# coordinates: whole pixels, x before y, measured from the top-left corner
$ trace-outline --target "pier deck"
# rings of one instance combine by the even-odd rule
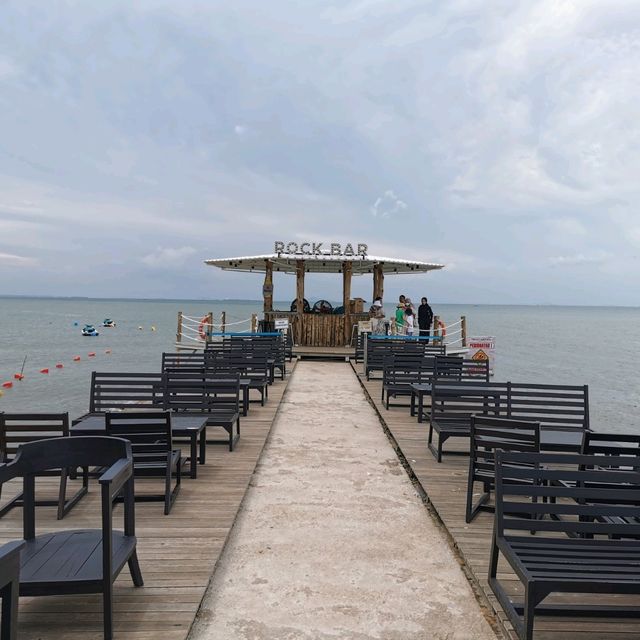
[[[227,446],[207,445],[207,463],[199,467],[197,480],[183,478],[181,491],[169,516],[164,516],[161,503],[136,502],[136,530],[140,563],[145,585],[141,588],[134,588],[126,567],[117,580],[114,593],[114,636],[119,640],[183,640],[187,637],[243,499],[273,422],[289,378],[283,382],[277,380],[269,390],[269,399],[264,408],[253,402],[248,416],[241,420],[241,437],[234,452],[229,452]],[[19,640],[102,640],[102,608],[100,595],[20,598],[19,625]],[[36,532],[78,528],[100,527],[99,486],[92,480],[89,494],[61,522],[55,519],[56,507],[37,507],[36,512]],[[15,508],[0,521],[0,543],[22,538],[22,508]],[[58,484],[54,479],[44,478],[37,482],[37,496],[55,497]],[[163,479],[136,479],[136,491],[144,492],[145,486],[156,492]],[[9,499],[16,491],[18,484],[10,483],[3,487],[2,501]],[[114,510],[114,528],[122,528],[122,505]],[[76,485],[72,481],[70,493]]]
[[[487,582],[489,554],[493,523],[493,514],[482,512],[468,525],[465,521],[465,502],[469,460],[467,456],[445,455],[441,464],[437,463],[427,447],[428,422],[420,424],[410,416],[408,407],[392,407],[385,409],[380,400],[381,379],[367,381],[362,372],[362,365],[353,364],[354,369],[374,406],[419,486],[449,534],[451,541],[458,551],[470,578],[490,604],[509,638],[517,640],[517,636],[496,600]],[[613,618],[536,616],[534,640],[640,640],[640,622],[631,618]],[[572,602],[610,604],[626,602],[638,606],[638,598],[614,596],[568,596],[556,597],[555,602]],[[498,568],[500,578],[512,596],[522,592],[521,583],[502,559]],[[462,449],[465,445],[451,440],[447,441],[447,450]]]

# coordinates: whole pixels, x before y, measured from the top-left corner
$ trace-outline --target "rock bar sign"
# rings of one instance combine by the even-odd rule
[[[274,253],[281,255],[325,256],[348,257],[357,257],[365,258],[368,252],[368,248],[367,244],[361,243],[355,244],[347,243],[344,247],[339,243],[329,243],[326,245],[322,242],[301,242],[303,243],[275,241],[274,246]]]

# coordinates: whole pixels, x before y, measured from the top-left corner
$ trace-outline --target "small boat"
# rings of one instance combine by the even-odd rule
[[[82,330],[82,335],[85,336],[98,336],[99,334],[96,330],[93,325],[85,325]]]
[[[114,328],[116,325],[115,321],[112,320],[107,318],[103,322],[103,327],[108,328]]]

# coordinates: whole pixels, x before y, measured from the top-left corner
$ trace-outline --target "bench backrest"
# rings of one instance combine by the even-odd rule
[[[366,369],[366,373],[373,371],[383,371],[384,359],[392,355],[408,355],[412,354],[425,356],[430,355],[444,355],[447,348],[443,345],[432,345],[424,341],[412,340],[403,340],[383,339],[372,337],[367,337]]]
[[[421,353],[413,354],[396,354],[385,357],[383,363],[383,385],[406,385],[414,383],[418,383],[431,380],[435,369],[435,356]]]
[[[435,361],[435,366],[434,377],[444,380],[455,380],[459,381],[466,380],[483,380],[488,382],[490,378],[489,361],[476,361],[469,359],[465,359],[459,356],[441,355],[437,355]]]
[[[26,443],[44,439],[69,436],[69,413],[0,413],[0,461],[4,463],[8,462],[14,458],[18,447]]]
[[[554,535],[564,534],[577,538],[596,536],[640,536],[640,472],[628,469],[628,457],[608,456],[606,468],[601,467],[602,457],[577,454],[551,454],[496,451],[496,535],[502,539],[506,531],[527,532],[526,539],[531,539],[529,532],[548,532]]]
[[[167,374],[164,398],[164,409],[168,410],[190,412],[230,412],[235,413],[239,410],[240,396],[240,388],[239,377],[225,374],[225,378],[218,377],[216,373],[207,371],[203,374],[177,373],[171,372]]]
[[[155,412],[139,412],[113,413],[107,412],[105,416],[106,432],[107,436],[122,438],[130,442],[133,456],[134,463],[160,464],[167,462],[167,454],[172,451],[171,414],[165,411],[157,411]]]
[[[477,415],[471,417],[470,461],[469,466],[469,478],[473,480],[480,480],[490,487],[495,486],[495,455],[497,450],[536,453],[540,451],[540,423]]]
[[[93,371],[91,379],[90,404],[89,413],[103,413],[111,411],[130,409],[138,405],[142,405],[157,409],[162,407],[165,377],[163,373],[106,373]]]
[[[479,415],[499,417],[508,417],[508,383],[497,382],[471,381],[443,381],[439,379],[434,379],[432,393],[431,420],[441,423],[448,422],[459,424],[470,424],[471,415]]]

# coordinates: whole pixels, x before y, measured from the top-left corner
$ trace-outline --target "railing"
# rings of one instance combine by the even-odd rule
[[[176,347],[195,349],[202,348],[215,336],[243,333],[256,333],[258,325],[257,314],[253,314],[248,318],[235,321],[228,321],[226,312],[222,311],[218,321],[214,320],[214,314],[210,312],[200,318],[191,316],[179,311],[176,335]]]

